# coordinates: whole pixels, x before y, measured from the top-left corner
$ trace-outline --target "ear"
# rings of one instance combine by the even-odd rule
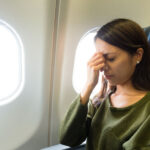
[[[139,62],[143,59],[142,58],[144,52],[143,48],[138,48],[135,55],[136,58],[135,58],[137,62]]]

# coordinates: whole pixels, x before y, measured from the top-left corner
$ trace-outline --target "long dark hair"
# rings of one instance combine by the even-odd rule
[[[141,62],[136,66],[135,71],[132,76],[132,83],[135,88],[139,90],[144,90],[149,91],[150,89],[150,47],[148,43],[146,35],[144,31],[137,23],[133,21],[128,19],[120,18],[121,19],[116,19],[106,24],[100,28],[95,37],[95,41],[98,38],[110,44],[120,48],[127,52],[131,55],[133,56],[136,52],[138,48],[143,48],[144,51],[143,56]]]

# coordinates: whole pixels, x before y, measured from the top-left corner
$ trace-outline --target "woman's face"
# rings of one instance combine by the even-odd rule
[[[104,58],[105,58],[105,66],[103,69],[105,78],[108,80],[111,85],[121,85],[126,83],[129,81],[131,81],[131,77],[134,72],[137,62],[137,58],[134,54],[134,56],[131,56],[130,54],[123,50],[104,41],[98,38],[96,40],[96,48],[97,52],[98,52],[102,53]]]

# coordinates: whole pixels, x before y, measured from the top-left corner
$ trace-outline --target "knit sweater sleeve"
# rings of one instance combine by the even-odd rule
[[[85,141],[87,135],[86,130],[87,113],[88,109],[88,105],[82,105],[80,102],[80,96],[79,94],[75,100],[74,100],[69,108],[69,109],[66,114],[64,120],[62,122],[60,129],[60,143],[68,146],[73,147],[79,145],[83,142]]]

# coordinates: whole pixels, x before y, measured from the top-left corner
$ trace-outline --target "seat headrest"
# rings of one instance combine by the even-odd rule
[[[150,26],[145,28],[144,29],[145,34],[146,33],[149,44],[150,44]]]

